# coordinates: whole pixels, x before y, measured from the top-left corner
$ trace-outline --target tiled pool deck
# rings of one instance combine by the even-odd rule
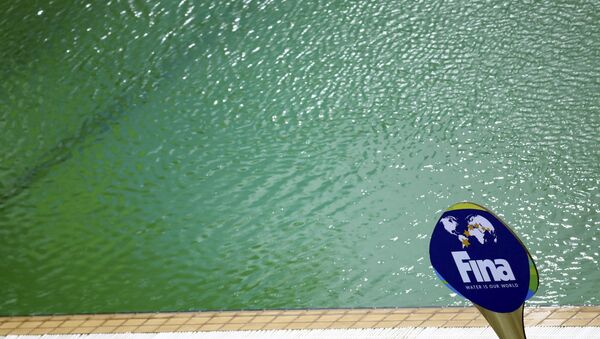
[[[488,327],[487,322],[474,307],[451,307],[447,308],[400,308],[356,309],[277,310],[249,311],[195,312],[153,313],[135,313],[9,317],[0,317],[0,335],[82,334],[95,333],[143,333],[176,332],[235,331],[277,330],[286,329],[354,329],[416,327],[455,328]],[[546,326],[559,327],[600,327],[600,306],[592,307],[546,307],[525,309],[525,327],[542,327]]]

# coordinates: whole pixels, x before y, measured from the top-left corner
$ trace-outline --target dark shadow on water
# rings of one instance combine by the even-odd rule
[[[27,170],[20,176],[14,180],[10,186],[2,192],[0,192],[0,210],[6,208],[9,201],[19,195],[30,187],[34,183],[48,174],[54,167],[63,163],[72,157],[73,153],[85,147],[86,143],[89,143],[92,138],[97,139],[112,128],[119,123],[122,117],[132,110],[135,106],[144,104],[146,100],[147,94],[151,89],[153,82],[138,76],[131,84],[122,90],[124,94],[114,99],[113,103],[106,109],[94,114],[89,118],[85,120],[75,135],[68,136],[62,139],[51,149],[40,157],[36,164]],[[141,84],[141,90],[136,91],[132,88]],[[142,93],[137,95],[129,95],[133,92]],[[159,79],[153,79],[155,82]]]

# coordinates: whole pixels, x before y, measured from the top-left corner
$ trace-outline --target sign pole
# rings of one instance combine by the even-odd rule
[[[523,317],[524,304],[513,312],[503,313],[492,312],[475,304],[474,305],[486,319],[500,339],[526,339]]]

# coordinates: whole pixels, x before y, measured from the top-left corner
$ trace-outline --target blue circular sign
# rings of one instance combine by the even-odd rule
[[[481,206],[470,203],[459,203],[449,208],[441,217],[435,226],[430,243],[430,259],[433,267],[441,280],[456,292],[476,304],[491,311],[505,313],[518,309],[537,289],[537,273],[529,254],[523,245],[513,232],[491,212]],[[536,284],[530,284],[533,275]]]

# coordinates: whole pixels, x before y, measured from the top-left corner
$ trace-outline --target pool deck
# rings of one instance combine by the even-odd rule
[[[78,334],[90,334],[187,332],[295,330],[358,329],[438,328],[484,328],[489,326],[486,321],[474,307],[452,307],[442,308],[425,307],[421,308],[381,308],[337,309],[275,310],[196,312],[97,314],[0,317],[0,336],[11,335]],[[600,328],[600,306],[583,306],[563,307],[525,307],[525,327],[554,327],[558,328],[573,327]]]

